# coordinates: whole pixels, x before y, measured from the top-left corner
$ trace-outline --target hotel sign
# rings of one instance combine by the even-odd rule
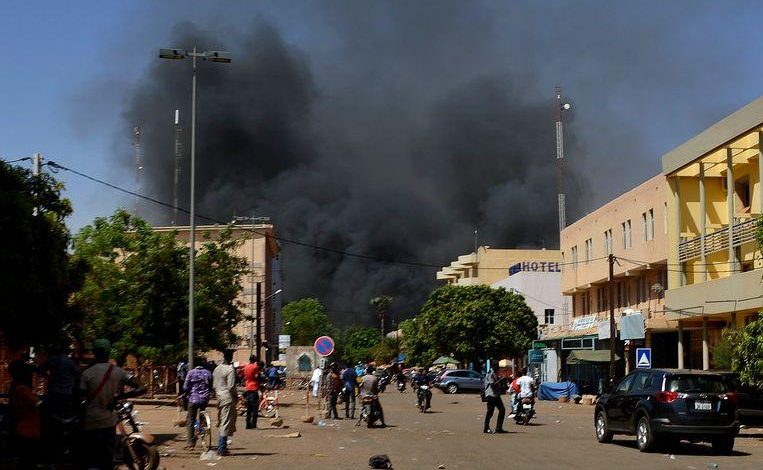
[[[560,267],[560,263],[557,261],[522,261],[524,262],[517,263],[509,268],[509,276],[523,271],[534,272],[561,272]]]

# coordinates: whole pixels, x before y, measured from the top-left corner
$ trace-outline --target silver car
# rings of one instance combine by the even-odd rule
[[[474,371],[468,370],[446,370],[435,380],[434,385],[439,388],[448,393],[453,394],[457,393],[462,390],[480,390],[484,388],[484,379],[482,375]]]

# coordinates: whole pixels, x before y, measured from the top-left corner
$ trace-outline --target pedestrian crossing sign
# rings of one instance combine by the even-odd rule
[[[636,353],[636,368],[644,368],[648,369],[651,368],[651,348],[637,348]]]

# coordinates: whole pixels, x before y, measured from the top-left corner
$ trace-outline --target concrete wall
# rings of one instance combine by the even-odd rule
[[[476,285],[490,285],[508,276],[510,267],[523,262],[536,263],[537,269],[541,269],[541,262],[547,271],[558,269],[556,265],[560,260],[560,252],[556,250],[497,249],[486,246],[482,246],[477,249],[477,252],[459,256],[457,260],[440,270],[437,274],[437,279],[452,284],[461,286]],[[553,265],[548,265],[549,261]]]
[[[507,290],[513,290],[524,297],[527,304],[533,311],[538,319],[539,325],[545,325],[545,309],[554,309],[554,325],[564,325],[568,322],[571,311],[569,299],[561,294],[561,273],[551,272],[542,273],[536,272],[518,272],[491,285],[495,288],[502,287]]]

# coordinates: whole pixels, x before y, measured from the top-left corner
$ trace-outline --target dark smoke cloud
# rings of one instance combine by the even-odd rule
[[[627,80],[626,58],[616,58],[625,48],[580,24],[565,26],[568,18],[557,12],[544,24],[539,21],[549,13],[531,3],[503,6],[470,2],[414,2],[408,3],[329,2],[296,6],[290,2],[277,15],[242,13],[223,27],[188,22],[174,27],[170,44],[229,50],[235,55],[233,65],[200,64],[197,163],[197,211],[227,221],[235,213],[271,216],[281,236],[344,250],[387,258],[445,264],[473,248],[473,230],[478,227],[480,243],[498,247],[558,247],[553,84],[563,76],[582,87],[603,61],[622,87]],[[436,284],[432,269],[369,262],[286,244],[282,245],[286,300],[307,296],[321,297],[339,323],[370,323],[374,317],[367,300],[384,292],[395,297],[392,309],[402,317],[411,316]],[[657,172],[653,154],[644,165],[645,151],[638,138],[610,107],[603,104],[589,123],[600,126],[583,137],[571,111],[566,136],[569,196],[568,221],[590,208],[595,198],[610,196]],[[189,63],[156,61],[131,98],[125,114],[126,123],[142,123],[146,192],[165,201],[172,201],[173,161],[172,109],[181,108],[184,122],[185,169],[180,195],[187,195],[190,76]],[[566,63],[554,55],[552,40],[568,34],[578,34],[579,66],[551,76],[544,75]],[[154,223],[168,223],[172,211],[142,207]],[[612,170],[608,178],[594,186],[589,176]],[[617,21],[605,30],[637,28]],[[600,136],[612,123],[612,141]],[[558,59],[543,65],[543,52]],[[645,46],[662,38],[654,31]]]

